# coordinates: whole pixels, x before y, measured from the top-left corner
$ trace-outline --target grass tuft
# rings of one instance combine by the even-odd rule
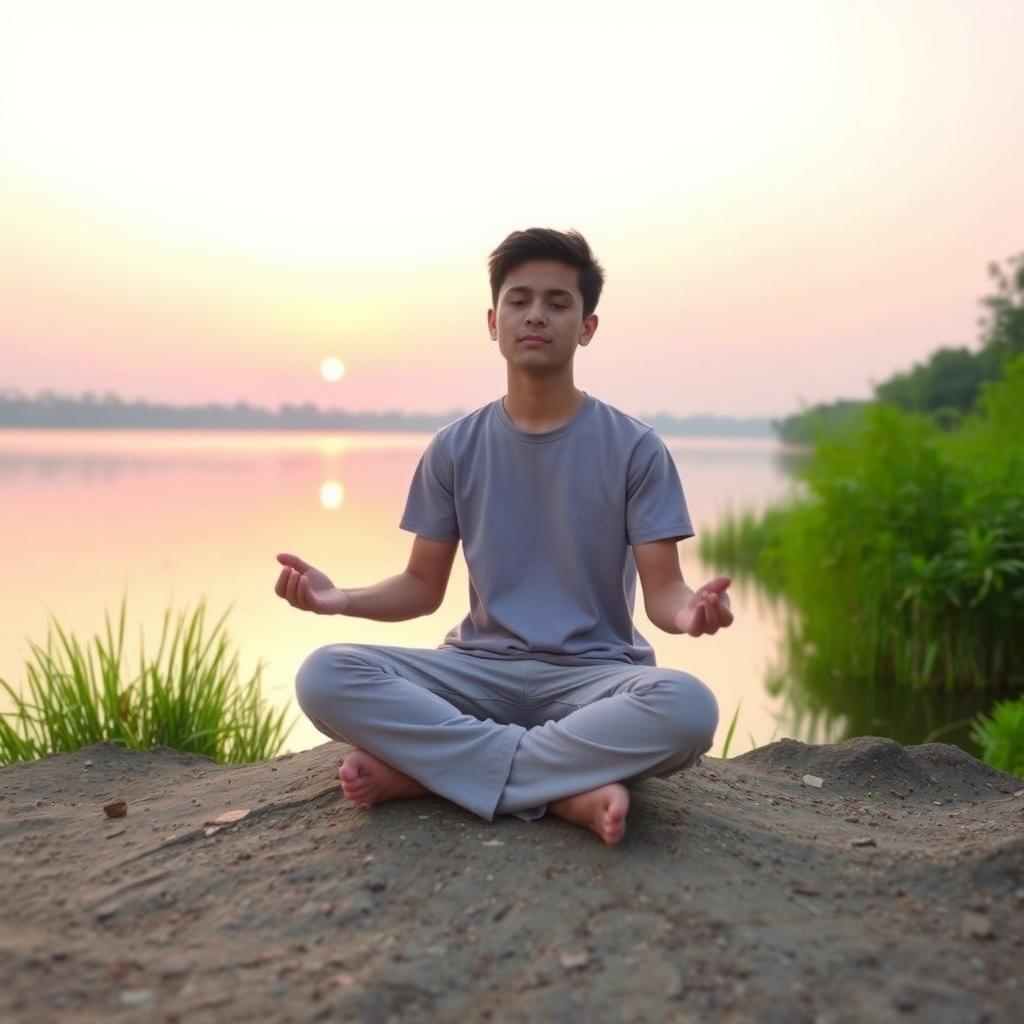
[[[208,628],[205,601],[175,617],[167,610],[155,654],[148,656],[141,630],[138,672],[128,680],[124,654],[126,608],[123,599],[116,622],[105,612],[105,631],[84,642],[68,631],[52,615],[45,646],[30,642],[30,657],[25,665],[26,684],[20,692],[2,678],[0,684],[12,701],[14,710],[0,715],[0,764],[33,760],[52,753],[69,752],[97,742],[114,742],[128,749],[145,750],[160,746],[207,756],[218,762],[244,763],[272,758],[280,749],[293,723],[285,723],[285,712],[266,707],[261,688],[262,662],[247,681],[239,682],[238,654],[232,650],[224,627],[227,611]]]
[[[983,758],[986,763],[996,768],[1024,778],[1024,696],[1015,699],[996,702],[989,715],[979,714],[973,722],[971,736],[983,751]]]

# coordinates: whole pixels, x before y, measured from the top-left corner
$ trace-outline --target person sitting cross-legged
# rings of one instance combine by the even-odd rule
[[[469,611],[436,649],[351,643],[326,645],[310,654],[296,674],[296,695],[301,708],[321,732],[355,747],[338,769],[344,797],[362,806],[433,793],[489,820],[507,813],[529,821],[550,813],[590,829],[611,845],[623,839],[629,806],[629,782],[690,768],[711,747],[718,720],[718,704],[709,686],[685,671],[660,666],[631,619],[638,576],[649,621],[668,633],[713,634],[733,622],[726,575],[693,590],[682,579],[677,544],[694,534],[676,466],[664,443],[651,427],[574,385],[574,357],[594,339],[603,274],[582,235],[532,227],[509,235],[489,257],[492,306],[486,322],[507,369],[507,394],[439,429],[426,448],[413,475],[400,528],[415,534],[405,571],[374,586],[344,589],[295,554],[280,554],[276,593],[299,610],[387,621],[401,621],[434,612],[442,603],[460,540],[469,573]]]

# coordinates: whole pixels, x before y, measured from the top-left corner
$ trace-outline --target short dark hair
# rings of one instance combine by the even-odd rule
[[[488,262],[493,303],[496,308],[501,285],[510,272],[523,263],[533,260],[554,260],[579,269],[578,284],[583,302],[583,318],[589,316],[596,308],[604,282],[604,271],[594,258],[588,243],[579,232],[572,230],[566,233],[546,228],[531,228],[510,233],[490,255]]]

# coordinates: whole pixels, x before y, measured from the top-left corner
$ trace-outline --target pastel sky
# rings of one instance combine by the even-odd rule
[[[576,358],[577,385],[628,411],[776,415],[808,402],[867,395],[871,384],[944,344],[973,343],[988,264],[1024,249],[1023,4],[1018,0],[818,0],[814,2],[408,2],[0,0],[0,389],[102,392],[169,401],[313,402],[353,409],[468,410],[504,392],[505,366],[485,330],[487,253],[511,230],[536,225],[583,230],[608,273],[597,336]],[[342,359],[347,371],[338,383],[325,382],[318,368],[328,355]]]

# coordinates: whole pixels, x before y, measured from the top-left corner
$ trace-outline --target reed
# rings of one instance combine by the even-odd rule
[[[802,494],[757,516],[748,512],[731,516],[700,545],[702,559],[740,575],[753,575],[768,592],[784,595],[793,611],[795,641],[811,677],[839,676],[849,684],[875,682],[915,689],[993,691],[1024,688],[1024,467],[1024,359],[1010,366],[1007,378],[988,388],[982,411],[954,435],[943,434],[926,418],[879,405],[866,411],[862,428],[848,439],[819,444],[801,470]]]
[[[240,763],[269,759],[279,751],[293,723],[285,723],[285,712],[267,708],[261,691],[262,663],[245,682],[239,680],[238,652],[232,651],[224,626],[227,611],[208,628],[205,601],[175,617],[170,609],[165,613],[156,653],[148,654],[141,629],[138,670],[130,679],[124,652],[126,604],[123,599],[116,622],[105,612],[105,631],[84,642],[67,630],[52,616],[45,646],[31,642],[24,688],[19,692],[3,678],[0,684],[13,702],[13,711],[0,715],[0,763],[31,760],[56,752],[68,752],[105,740],[137,751],[162,746],[209,757],[216,761]]]

